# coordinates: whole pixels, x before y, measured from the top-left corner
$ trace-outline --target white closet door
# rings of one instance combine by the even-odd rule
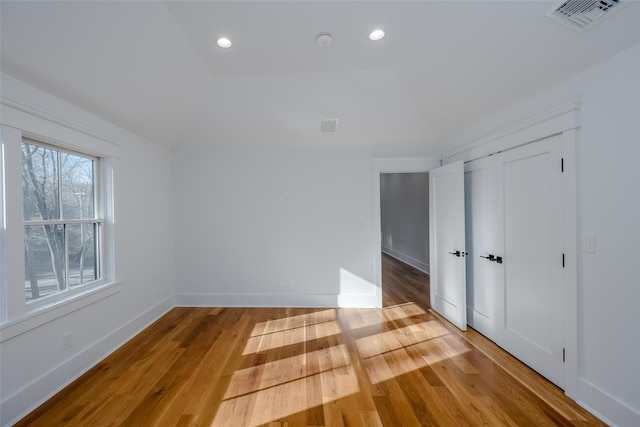
[[[492,340],[497,341],[499,337],[499,329],[503,323],[503,310],[501,306],[503,300],[504,268],[495,257],[504,255],[502,216],[502,182],[499,172],[498,163],[494,157],[488,157],[465,164],[465,191],[466,243],[469,254],[466,259],[467,275],[467,320],[469,325]]]
[[[563,387],[564,380],[563,347],[563,259],[561,143],[559,137],[553,137],[465,164],[466,229],[469,252],[467,259],[467,299],[469,324],[557,385]]]
[[[563,232],[561,152],[560,137],[553,137],[520,148],[502,153],[499,158],[503,185],[504,209],[504,326],[500,342],[507,350],[562,388],[564,381],[563,342]]]
[[[429,194],[430,200],[429,209],[430,243],[430,295],[432,308],[462,330],[466,330],[467,323],[466,312],[465,224],[464,195],[464,167],[462,162],[456,162],[445,166],[431,170],[429,174]]]

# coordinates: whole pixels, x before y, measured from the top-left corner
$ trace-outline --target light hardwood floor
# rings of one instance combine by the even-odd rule
[[[313,426],[540,426],[598,426],[603,424],[568,398],[558,389],[474,331],[460,332],[428,310],[428,276],[385,255],[383,259],[384,309],[226,308],[175,308],[20,422],[18,426],[120,426],[253,426],[276,427]]]

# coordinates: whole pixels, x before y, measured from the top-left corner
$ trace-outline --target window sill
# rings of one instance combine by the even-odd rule
[[[47,304],[34,307],[28,308],[26,313],[22,317],[0,324],[0,342],[6,341],[80,309],[94,303],[120,292],[121,282],[113,282],[94,287],[83,292],[72,295],[64,299],[58,299]]]

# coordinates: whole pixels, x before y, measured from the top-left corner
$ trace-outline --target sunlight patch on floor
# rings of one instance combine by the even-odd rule
[[[316,324],[288,329],[278,331],[252,337],[248,340],[242,355],[264,352],[278,348],[301,343],[320,338],[341,334],[342,330],[337,321],[329,321],[321,324]]]
[[[379,384],[397,377],[428,366],[432,366],[443,361],[454,358],[468,351],[469,350],[454,349],[443,338],[436,338],[431,340],[404,347],[372,356],[365,360],[364,365],[373,384]]]
[[[341,344],[323,349],[297,355],[238,370],[234,372],[224,398],[226,399],[250,393],[300,379],[309,376],[332,370],[339,372],[340,368],[347,368],[351,361],[346,345]]]
[[[439,325],[437,321],[430,321],[419,324],[408,326],[360,338],[356,340],[356,346],[361,357],[366,358],[381,354],[434,339],[449,334],[449,331]]]
[[[328,309],[312,313],[285,317],[284,318],[269,320],[265,322],[260,322],[255,325],[251,334],[251,337],[258,336],[268,333],[278,332],[331,321],[337,319],[336,309]]]
[[[426,314],[425,310],[415,303],[411,302],[409,303],[400,304],[384,308],[383,311],[388,320],[396,320]]]
[[[346,320],[351,330],[368,327],[376,325],[383,325],[389,321],[399,320],[421,315],[426,313],[423,309],[414,303],[408,303],[404,304],[379,309],[358,309],[348,310]]]
[[[292,380],[281,368],[285,365],[279,366],[273,365],[275,376],[259,380],[258,390],[225,399],[220,405],[211,427],[228,426],[228,420],[239,420],[238,426],[246,426],[250,427],[261,426],[270,422],[358,393],[360,390],[357,376],[353,367],[350,363],[347,347],[342,345],[319,351],[318,357],[319,363],[318,368],[321,372],[313,374],[306,374],[304,377]],[[236,390],[232,394],[245,390],[250,390],[253,386],[246,388],[246,384],[235,387],[233,383],[235,379],[242,384],[246,378],[246,371],[243,378],[234,376],[229,388]],[[334,364],[333,356],[338,358],[337,366],[324,370],[325,366]],[[329,351],[331,355],[322,353]],[[277,374],[285,374],[281,378]]]

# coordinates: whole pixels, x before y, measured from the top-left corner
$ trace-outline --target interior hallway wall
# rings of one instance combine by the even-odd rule
[[[420,173],[387,173],[381,174],[380,190],[381,209],[382,251],[422,271],[429,273],[429,177],[427,172]]]

